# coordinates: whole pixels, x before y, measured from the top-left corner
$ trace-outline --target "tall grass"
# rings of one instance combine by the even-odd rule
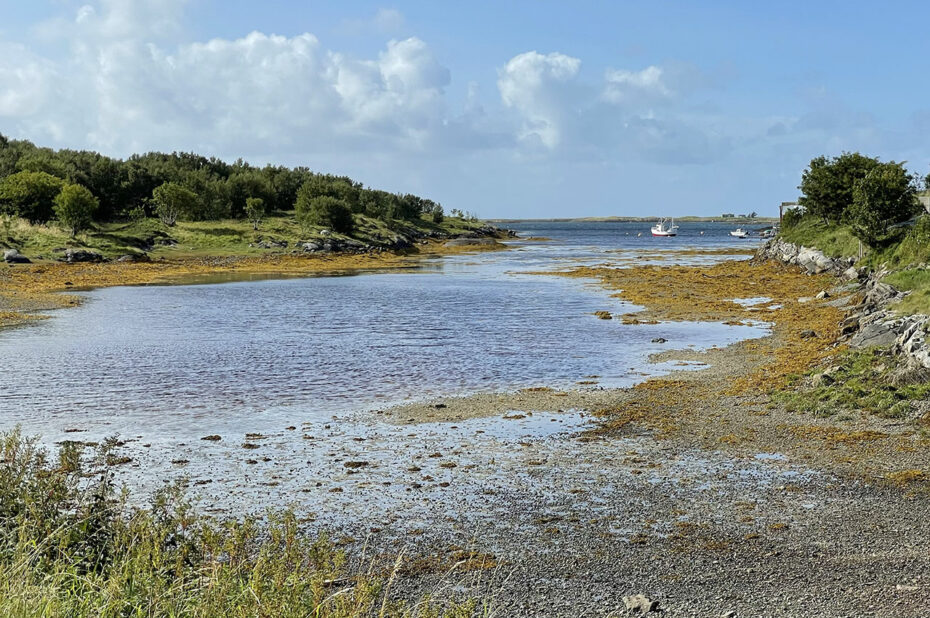
[[[818,249],[830,257],[849,257],[858,255],[859,243],[852,233],[850,228],[846,226],[823,222],[815,217],[804,215],[796,225],[784,228],[781,233],[782,239],[795,244]]]
[[[124,493],[116,491],[106,465],[108,444],[88,458],[79,446],[65,444],[54,460],[33,440],[16,431],[0,435],[0,617],[54,617],[248,617],[469,616],[478,611],[478,604],[440,604],[427,600],[412,606],[391,602],[388,587],[370,573],[347,573],[345,555],[323,539],[311,538],[301,533],[294,513],[285,511],[264,520],[214,521],[195,514],[178,486],[170,486],[157,493],[148,508],[131,508]]]

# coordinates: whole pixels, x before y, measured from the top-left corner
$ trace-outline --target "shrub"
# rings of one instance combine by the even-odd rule
[[[6,213],[26,219],[31,223],[44,223],[50,220],[54,212],[54,200],[65,184],[62,179],[40,171],[23,171],[11,175],[0,181],[0,207]]]
[[[781,224],[784,229],[791,229],[797,226],[802,220],[804,215],[804,211],[798,208],[792,208],[785,211],[782,216]]]
[[[298,219],[306,225],[330,226],[334,231],[345,234],[350,234],[354,228],[354,222],[351,209],[344,201],[328,196],[321,196],[311,197],[312,189],[309,183],[305,183],[298,192],[295,208]]]
[[[72,238],[79,232],[90,226],[94,214],[99,207],[99,201],[87,188],[76,184],[70,184],[63,187],[54,201],[54,211],[59,221],[70,230]]]

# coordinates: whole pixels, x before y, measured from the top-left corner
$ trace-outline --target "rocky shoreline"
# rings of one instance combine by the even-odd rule
[[[855,349],[874,347],[888,348],[891,353],[903,356],[911,367],[930,369],[930,343],[926,334],[930,331],[930,316],[919,314],[901,316],[896,312],[893,305],[906,295],[881,280],[888,271],[869,272],[865,269],[856,267],[856,260],[852,258],[832,258],[813,248],[799,246],[776,238],[765,244],[756,255],[758,259],[772,259],[801,267],[809,274],[828,273],[858,284],[858,295],[861,299],[848,313],[841,325],[842,331],[840,340]]]

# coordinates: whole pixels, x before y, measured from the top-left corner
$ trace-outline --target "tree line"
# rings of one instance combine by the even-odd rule
[[[816,217],[828,224],[847,224],[857,238],[869,246],[876,246],[886,239],[892,226],[910,220],[923,210],[916,196],[921,188],[930,188],[930,175],[924,178],[908,172],[902,162],[887,162],[855,152],[833,157],[820,156],[812,160],[803,173],[799,188],[803,195],[797,200],[803,211],[788,211],[783,222],[789,227],[797,223],[802,216]]]
[[[182,152],[136,154],[124,160],[105,156],[94,151],[44,148],[25,140],[12,140],[0,134],[0,213],[21,217],[35,224],[58,220],[75,234],[92,223],[158,217],[168,226],[180,221],[204,221],[234,218],[250,220],[256,228],[265,215],[293,210],[302,224],[328,226],[339,232],[351,233],[355,214],[363,214],[389,223],[426,217],[441,223],[444,213],[441,204],[412,194],[399,194],[368,188],[346,176],[315,173],[305,167],[254,166],[240,159],[230,164],[217,158]]]

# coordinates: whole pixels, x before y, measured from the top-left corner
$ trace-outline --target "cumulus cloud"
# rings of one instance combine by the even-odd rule
[[[56,31],[67,38],[72,57],[63,63],[37,57],[22,46],[4,45],[0,66],[0,119],[7,118],[36,140],[51,138],[121,153],[152,148],[200,147],[217,152],[233,152],[245,145],[321,151],[344,142],[367,140],[369,148],[416,148],[429,138],[430,131],[442,126],[446,116],[444,93],[451,76],[424,42],[416,38],[390,41],[376,59],[354,59],[324,48],[316,37],[308,33],[290,37],[253,32],[239,39],[217,39],[173,46],[159,39],[178,26],[185,0],[143,0],[132,2],[107,0],[81,7],[69,22],[47,23],[45,33]]]
[[[449,102],[447,93],[453,77],[426,42],[415,37],[390,40],[374,57],[358,58],[329,49],[312,33],[287,36],[253,32],[241,37],[194,42],[180,41],[188,0],[97,0],[41,27],[42,36],[68,46],[67,58],[42,57],[23,44],[0,43],[0,119],[4,129],[46,144],[87,147],[122,155],[137,151],[187,149],[230,157],[274,153],[278,156],[363,152],[367,154],[420,153],[438,154],[499,149],[518,155],[609,160],[618,157],[671,163],[708,161],[724,155],[730,143],[699,114],[683,114],[681,106],[700,81],[699,71],[685,65],[652,65],[641,68],[609,68],[593,81],[583,79],[581,59],[563,53],[530,51],[513,56],[497,70],[497,99],[482,99],[478,83],[469,83],[462,102]],[[385,8],[372,21],[385,29],[403,28],[403,15]]]
[[[523,122],[520,136],[522,140],[537,141],[549,149],[557,147],[562,139],[563,128],[574,92],[573,84],[581,66],[581,60],[559,53],[550,53],[546,55],[533,51],[514,56],[499,72],[498,86],[503,103],[519,113]]]

